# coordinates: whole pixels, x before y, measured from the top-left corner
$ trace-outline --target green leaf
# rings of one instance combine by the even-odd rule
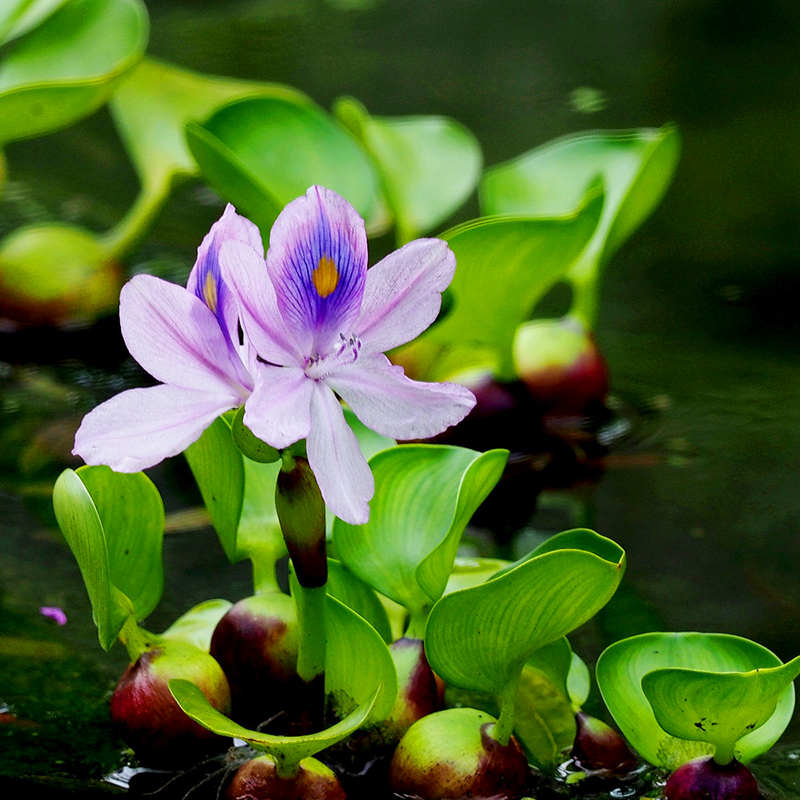
[[[281,457],[280,451],[255,436],[244,423],[245,406],[241,406],[236,412],[231,423],[231,431],[234,443],[246,458],[261,463],[272,463],[278,461]]]
[[[372,625],[386,643],[390,643],[393,638],[387,612],[374,590],[368,585],[344,567],[339,561],[328,558],[328,575],[327,592],[356,612]]]
[[[326,610],[326,626],[327,642],[325,672],[325,689],[331,700],[332,706],[340,717],[354,712],[355,708],[370,704],[371,710],[367,719],[368,724],[380,722],[390,713],[397,694],[397,681],[395,665],[390,652],[383,638],[364,618],[335,598],[329,595]]]
[[[492,577],[500,570],[510,566],[510,562],[502,559],[477,557],[462,557],[456,556],[445,590],[445,594],[465,588],[475,586],[484,582]]]
[[[574,651],[571,656],[571,663],[569,672],[567,678],[567,685],[568,695],[572,703],[573,707],[576,711],[582,707],[586,702],[589,696],[591,689],[591,675],[588,666]]]
[[[106,466],[85,466],[77,469],[77,474],[91,496],[103,527],[107,549],[111,581],[131,602],[136,620],[145,619],[158,604],[163,590],[164,578],[162,551],[165,517],[163,502],[157,488],[144,473],[116,473]]]
[[[222,736],[241,739],[256,749],[271,755],[281,764],[293,764],[341,741],[364,724],[369,716],[380,690],[375,690],[370,701],[359,706],[350,715],[333,726],[317,733],[295,736],[276,736],[247,729],[234,722],[213,707],[200,689],[188,680],[174,679],[169,682],[170,691],[182,710],[192,719],[204,727]]]
[[[148,29],[147,11],[140,0],[74,0],[64,4],[25,37],[19,40],[0,65],[0,142],[4,143],[40,135],[66,126],[96,110],[114,91],[123,75],[141,58],[147,41]]]
[[[500,577],[474,587],[457,591],[442,598],[431,611],[426,632],[426,652],[432,668],[448,682],[463,688],[499,694],[518,676],[524,662],[540,648],[555,641],[591,618],[612,596],[624,573],[625,557],[610,561],[586,550],[556,550],[533,558]]]
[[[604,700],[623,734],[642,757],[657,766],[672,770],[694,758],[712,753],[715,747],[705,741],[692,741],[671,735],[660,726],[642,687],[643,677],[657,670],[693,670],[702,673],[746,673],[756,670],[766,671],[782,666],[780,659],[764,647],[744,638],[723,634],[687,633],[647,633],[616,642],[602,653],[596,668],[596,679]],[[735,749],[736,757],[744,763],[767,751],[778,739],[791,719],[794,706],[794,688],[789,686],[783,690],[774,712],[765,723],[738,740]],[[732,707],[727,710],[729,723],[715,717],[721,710],[715,705],[713,712],[690,720],[691,725],[705,717],[715,716],[713,721],[728,725],[729,735],[737,726],[738,710]],[[703,701],[693,697],[692,706],[696,711]],[[721,691],[727,693],[730,679],[725,678]],[[756,686],[760,680],[751,678],[752,685]],[[736,684],[740,679],[735,677],[731,683]],[[667,673],[667,681],[675,679]],[[746,725],[755,721],[748,718]]]
[[[652,708],[659,725],[671,735],[688,740],[707,742],[715,746],[714,758],[720,763],[727,764],[734,758],[734,746],[738,740],[761,726],[771,717],[782,694],[800,673],[800,657],[782,666],[741,672],[706,671],[676,668],[661,668],[644,675],[641,682],[642,689]]]
[[[136,167],[142,186],[141,193],[130,213],[108,237],[117,253],[125,251],[141,233],[166,199],[175,181],[198,174],[198,168],[186,144],[185,126],[191,121],[205,119],[224,104],[247,96],[274,96],[304,102],[305,96],[294,90],[278,84],[236,80],[197,73],[151,58],[144,58],[129,75],[111,100],[110,108],[116,124]]]
[[[210,649],[211,638],[217,624],[233,605],[230,601],[222,599],[212,599],[203,602],[191,608],[177,619],[161,634],[161,638],[188,643],[206,652]]]
[[[20,36],[34,28],[68,1],[66,0],[6,0],[0,11],[0,44],[4,43]]]
[[[477,186],[482,164],[480,146],[470,131],[452,119],[439,116],[419,116],[394,118],[370,116],[364,107],[353,98],[341,98],[335,103],[334,113],[354,133],[377,163],[387,201],[396,223],[398,244],[403,244],[431,230],[444,221],[463,204]]]
[[[456,257],[458,267],[449,288],[453,307],[444,318],[419,337],[418,341],[438,345],[442,354],[433,360],[435,367],[426,379],[438,379],[470,366],[482,366],[491,360],[501,380],[516,378],[512,350],[514,337],[519,325],[530,318],[536,304],[552,286],[564,277],[591,237],[600,218],[603,202],[598,186],[594,186],[586,193],[583,206],[562,215],[515,217],[483,217],[453,228],[440,236],[448,242]]]
[[[97,627],[100,644],[105,650],[109,650],[122,627],[133,611],[129,601],[112,585],[106,540],[103,526],[92,498],[81,480],[75,472],[68,469],[61,474],[54,485],[53,502],[56,520],[78,564],[91,602],[94,622]]]
[[[270,229],[277,216],[287,203],[303,194],[311,185],[320,184],[343,195],[369,223],[378,206],[378,188],[375,170],[363,149],[333,118],[311,103],[276,97],[258,97],[233,102],[223,107],[202,123],[191,123],[185,128],[189,147],[207,181],[224,197],[232,202],[265,232]]]
[[[676,167],[679,151],[679,137],[676,128],[668,124],[660,129],[586,132],[557,139],[515,159],[487,170],[480,188],[482,210],[488,214],[528,214],[546,216],[569,213],[580,205],[588,187],[601,175],[606,195],[602,215],[595,232],[570,275],[579,290],[583,288],[587,297],[576,299],[587,306],[582,318],[589,328],[593,327],[599,270],[658,204],[670,183]]]
[[[239,738],[285,763],[295,763],[341,741],[360,727],[382,720],[390,712],[397,690],[395,669],[389,650],[379,635],[363,618],[334,598],[329,597],[326,610],[328,639],[325,676],[326,691],[331,698],[333,707],[343,718],[339,723],[321,732],[300,736],[274,736],[243,728],[213,708],[200,690],[188,681],[170,680],[170,690],[185,713],[200,724],[220,735]]]
[[[495,450],[483,454],[462,448],[440,445],[402,445],[378,453],[370,461],[376,484],[375,496],[371,504],[370,520],[364,525],[351,525],[339,519],[334,521],[333,538],[338,555],[347,568],[379,592],[404,606],[414,615],[423,615],[444,591],[462,532],[474,512],[499,479],[506,462],[507,451]]]

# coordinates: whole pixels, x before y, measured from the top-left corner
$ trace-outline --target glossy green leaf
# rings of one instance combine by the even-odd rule
[[[103,526],[94,503],[84,484],[75,472],[67,469],[58,477],[53,490],[53,504],[57,522],[79,566],[92,606],[93,619],[97,627],[100,644],[106,650],[110,649],[123,625],[133,612],[130,602],[112,585],[106,540]]]
[[[567,687],[568,695],[572,703],[573,707],[576,711],[582,707],[586,702],[589,696],[591,689],[591,675],[588,667],[584,661],[573,651],[571,658],[571,663],[569,672],[567,678]]]
[[[511,562],[502,559],[475,557],[463,557],[457,556],[454,561],[444,594],[481,584],[492,577],[500,570],[510,566]]]
[[[20,36],[38,25],[61,6],[65,4],[68,0],[5,0],[0,10],[0,44]]]
[[[328,595],[328,604],[326,610],[326,627],[327,641],[325,675],[325,689],[338,716],[354,713],[355,708],[370,705],[371,709],[367,719],[368,725],[384,720],[391,710],[397,693],[397,679],[395,666],[390,652],[383,638],[364,618],[335,598]]]
[[[236,536],[242,512],[245,478],[243,457],[232,441],[230,426],[221,416],[207,428],[198,440],[187,448],[184,453],[201,493],[205,505],[227,558],[234,564],[244,556],[237,550]]]
[[[675,127],[668,125],[658,129],[586,132],[557,139],[515,159],[487,170],[480,188],[482,210],[488,214],[528,214],[543,216],[568,213],[579,206],[588,187],[600,174],[606,195],[601,219],[591,240],[570,273],[578,288],[589,283],[587,290],[592,297],[585,300],[591,315],[583,320],[591,327],[596,309],[596,284],[600,268],[652,211],[664,194],[674,174],[679,154],[679,137]]]
[[[500,577],[474,587],[458,591],[443,597],[431,611],[426,631],[426,653],[433,669],[449,683],[472,690],[500,694],[518,675],[524,662],[540,648],[555,641],[591,618],[612,596],[624,573],[625,557],[610,561],[586,550],[556,550],[533,558]]]
[[[425,613],[444,591],[462,532],[474,512],[499,479],[506,462],[507,451],[494,450],[483,454],[462,448],[439,445],[402,445],[379,453],[370,460],[376,486],[369,522],[363,525],[351,525],[339,519],[334,521],[333,538],[338,555],[347,568],[378,591],[404,606],[414,615]]]
[[[185,642],[207,652],[210,648],[211,637],[217,624],[233,605],[230,601],[222,599],[212,599],[200,603],[187,611],[176,620],[161,634],[161,638]]]
[[[280,763],[292,765],[341,741],[364,724],[368,718],[380,690],[374,690],[372,700],[356,708],[350,715],[331,727],[316,733],[297,736],[280,736],[267,734],[245,728],[230,719],[213,707],[200,689],[188,680],[174,679],[169,682],[170,692],[187,716],[219,735],[243,740],[256,749],[271,755]]]
[[[465,202],[477,185],[482,165],[482,156],[478,142],[468,129],[451,119],[439,116],[387,117],[371,117],[364,107],[353,98],[341,98],[335,105],[335,114],[363,144],[378,166],[387,203],[395,219],[398,243],[403,244],[433,229],[443,222]]]
[[[771,717],[782,694],[800,673],[800,658],[778,667],[756,669],[746,672],[722,672],[672,668],[658,669],[644,675],[641,682],[642,689],[652,708],[659,725],[671,735],[684,739],[707,742],[715,746],[714,758],[721,764],[729,763],[734,757],[734,746],[738,740],[762,725]]]
[[[368,585],[348,570],[339,562],[333,559],[328,559],[328,578],[327,589],[328,593],[356,612],[372,625],[386,643],[390,643],[393,638],[387,612],[374,590]]]
[[[452,298],[450,313],[420,337],[420,341],[438,346],[442,353],[431,361],[436,366],[426,377],[436,379],[447,376],[460,369],[492,362],[500,379],[516,378],[512,354],[513,340],[519,325],[530,318],[536,304],[556,282],[562,279],[590,240],[599,219],[603,203],[599,188],[595,185],[587,194],[580,208],[560,216],[553,214],[546,217],[483,217],[453,228],[440,236],[449,243],[457,259],[457,269],[448,291]]]
[[[186,129],[189,147],[205,178],[222,196],[234,203],[239,211],[249,217],[266,233],[279,213],[287,203],[303,194],[311,185],[320,184],[343,195],[368,222],[377,210],[379,200],[377,175],[363,148],[329,115],[311,103],[276,97],[258,97],[233,102],[223,107],[202,123],[190,123]]]
[[[62,6],[22,39],[18,40],[0,65],[0,142],[7,142],[40,135],[66,126],[96,110],[114,91],[123,75],[141,58],[147,41],[148,22],[146,9],[140,0],[74,0]]]
[[[198,175],[198,167],[187,146],[185,128],[188,122],[204,119],[226,103],[249,96],[275,96],[304,103],[305,96],[294,90],[278,84],[238,80],[200,74],[151,58],[145,58],[132,71],[111,100],[110,108],[116,124],[136,167],[142,186],[141,193],[130,213],[108,237],[117,253],[124,251],[138,237],[165,200],[174,182],[182,178]]]
[[[672,770],[694,758],[712,753],[715,747],[709,743],[678,738],[668,733],[659,725],[642,687],[643,676],[656,670],[694,670],[702,672],[746,673],[756,669],[765,670],[781,666],[781,660],[767,649],[749,640],[725,634],[685,633],[648,633],[615,642],[602,653],[596,667],[596,679],[606,704],[623,734],[642,757],[657,766]],[[768,750],[782,734],[791,718],[794,706],[794,688],[790,686],[783,691],[772,716],[762,725],[738,740],[735,749],[737,759],[745,763]]]
[[[77,469],[77,474],[90,494],[104,529],[111,583],[129,598],[137,621],[146,618],[158,604],[163,590],[164,578],[162,551],[165,518],[164,507],[159,491],[144,473],[118,473],[105,466],[85,466]]]

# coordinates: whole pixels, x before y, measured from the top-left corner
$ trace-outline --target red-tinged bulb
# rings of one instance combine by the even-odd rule
[[[200,759],[210,752],[223,749],[230,742],[197,724],[183,712],[169,691],[169,681],[176,678],[189,680],[200,688],[214,707],[225,714],[230,713],[230,694],[227,681],[219,664],[207,653],[191,645],[180,642],[165,642],[141,654],[138,659],[126,669],[113,694],[110,705],[111,718],[127,745],[133,749],[139,761],[145,766],[168,768],[179,767]]]
[[[755,779],[751,771],[735,759],[726,765],[720,765],[710,756],[699,758],[682,765],[669,776],[665,788],[665,800],[758,800],[761,796]]]
[[[577,766],[587,771],[598,772],[619,775],[627,773],[637,768],[638,764],[637,758],[630,749],[622,736],[602,721],[583,712],[576,714],[577,732],[571,755]]]
[[[552,320],[537,320],[521,325],[516,334],[513,346],[513,356],[517,373],[531,396],[541,404],[548,413],[563,415],[582,414],[590,404],[604,401],[610,385],[607,366],[591,334],[578,321],[571,318]]]
[[[271,756],[261,756],[244,763],[236,773],[226,792],[226,800],[348,800],[338,779],[330,769],[314,758],[306,758],[301,761],[296,775],[289,777],[280,777],[277,773],[275,761]]]
[[[243,725],[256,726],[291,705],[290,698],[298,692],[300,685],[296,672],[298,646],[296,608],[293,599],[279,592],[245,598],[234,605],[217,624],[211,640],[210,653],[221,665],[230,685],[234,718]]]
[[[459,708],[436,712],[421,719],[412,725],[400,742],[391,761],[389,776],[390,787],[396,793],[419,797],[423,800],[457,800],[461,798],[503,798],[515,800],[523,795],[529,776],[529,768],[526,756],[513,736],[505,746],[492,737],[492,730],[496,720],[484,712],[468,708]]]

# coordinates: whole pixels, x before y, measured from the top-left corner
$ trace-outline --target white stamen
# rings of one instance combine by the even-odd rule
[[[360,340],[355,336],[346,337],[340,333],[340,342],[338,348],[333,352],[325,356],[317,355],[307,360],[305,367],[305,375],[309,378],[316,380],[323,379],[336,369],[352,364],[357,360],[361,346]]]

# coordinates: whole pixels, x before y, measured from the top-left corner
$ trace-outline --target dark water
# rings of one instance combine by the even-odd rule
[[[597,482],[543,496],[525,538],[586,522],[624,546],[630,559],[623,590],[599,620],[575,638],[576,648],[590,661],[608,641],[646,629],[724,631],[756,639],[786,660],[800,654],[800,319],[798,315],[800,234],[800,71],[796,58],[800,14],[791,0],[622,0],[615,2],[428,0],[207,2],[150,1],[152,54],[204,72],[286,82],[307,92],[325,107],[338,95],[354,94],[375,114],[443,113],[457,118],[476,133],[489,166],[560,135],[588,128],[618,128],[678,123],[685,145],[674,184],[658,211],[610,263],[604,281],[597,338],[610,366],[614,394],[636,424],[615,445]],[[122,356],[113,319],[88,332],[0,334],[2,412],[0,510],[0,698],[15,713],[0,728],[0,774],[58,773],[83,780],[100,775],[117,758],[105,720],[106,695],[127,659],[119,646],[106,655],[99,648],[79,573],[48,512],[48,487],[65,463],[73,422],[96,401],[138,376]],[[137,193],[136,181],[105,110],[67,131],[8,147],[10,186],[0,207],[0,231],[37,219],[63,219],[102,231],[117,222]],[[151,626],[158,631],[185,608],[212,595],[237,599],[249,592],[247,569],[226,567],[209,531],[174,516],[165,546],[168,586]],[[150,270],[181,280],[192,263],[194,249],[220,209],[198,186],[178,191],[130,262],[134,270]],[[184,486],[185,467],[176,463],[153,472],[175,513],[198,501]],[[61,606],[70,618],[64,629],[38,615],[42,605]],[[592,88],[600,110],[580,110],[575,89]],[[796,721],[784,737],[789,745],[800,743],[800,726]],[[474,200],[458,219],[476,215]]]

